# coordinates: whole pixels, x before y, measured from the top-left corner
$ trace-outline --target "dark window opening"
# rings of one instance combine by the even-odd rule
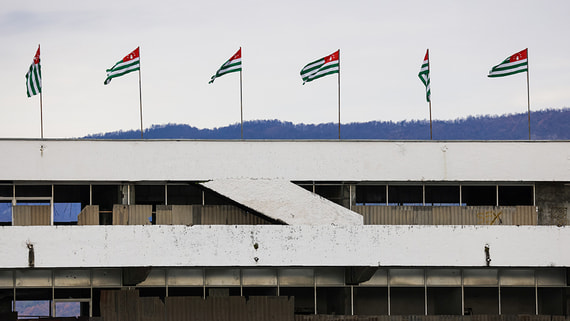
[[[497,204],[496,199],[496,186],[462,186],[462,203],[468,206],[494,206]]]
[[[16,197],[52,197],[52,185],[16,185],[15,192]]]
[[[507,206],[526,205],[530,206],[534,205],[533,188],[532,186],[499,186],[499,206]]]
[[[386,185],[356,185],[356,205],[386,205]]]
[[[437,287],[433,288],[427,288],[428,306],[428,315],[461,315],[461,308],[462,304],[461,297],[461,288],[449,287],[451,288],[443,287]]]
[[[12,197],[13,195],[13,186],[11,185],[0,185],[0,197]]]
[[[92,185],[92,197],[93,205],[99,205],[100,211],[112,211],[115,204],[121,204],[121,194],[120,190],[119,185]]]
[[[189,184],[185,185],[167,185],[168,203],[170,205],[198,205],[202,204],[202,190],[194,184]]]
[[[426,205],[439,206],[460,206],[460,190],[459,186],[445,186],[433,185],[435,186],[425,185],[425,201]]]
[[[280,296],[285,296],[294,297],[295,314],[314,314],[314,287],[280,287]]]
[[[400,205],[398,206],[407,205],[423,205],[423,187],[415,185],[403,185],[401,186],[396,185],[392,186],[388,186],[388,201],[389,205]]]
[[[390,289],[391,309],[391,315],[425,315],[425,289],[422,287],[393,287]]]

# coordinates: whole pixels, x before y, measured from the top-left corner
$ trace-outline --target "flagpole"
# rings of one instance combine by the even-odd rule
[[[241,140],[243,140],[243,110],[242,93],[242,72],[240,68],[240,110],[241,128]]]
[[[430,122],[430,140],[432,140],[432,118],[431,99],[431,92],[430,90],[429,100],[429,104]],[[429,83],[431,82],[429,78],[430,78],[430,70],[431,72],[430,66],[429,53],[429,49],[427,49],[428,63],[428,79]]]
[[[530,99],[529,80],[529,73],[528,54],[528,47],[527,49],[527,100],[528,118],[528,126],[529,136],[529,140],[531,140],[531,134],[530,115]]]
[[[431,102],[431,96],[430,98],[429,105],[430,121],[430,140],[433,140],[432,133],[432,119]]]
[[[339,64],[338,83],[338,136],[340,141],[341,139],[341,132],[340,134],[341,128],[341,114],[340,107],[341,109],[340,90],[340,69],[341,71],[340,64],[340,60],[341,62],[340,55],[340,49],[338,50],[339,54]]]
[[[40,98],[40,114],[41,130],[41,138],[43,141],[43,114],[42,99],[42,95],[41,90],[39,94]]]
[[[140,106],[139,104],[140,114],[140,119],[141,135],[141,139],[143,139],[143,125],[142,106],[142,93],[141,78],[141,74],[140,65],[139,68],[139,100]]]

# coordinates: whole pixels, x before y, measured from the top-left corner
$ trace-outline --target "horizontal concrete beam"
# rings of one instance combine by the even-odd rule
[[[281,267],[294,266],[406,266],[481,267],[487,265],[486,246],[490,257],[489,265],[496,267],[570,267],[570,253],[565,246],[570,243],[570,227],[542,226],[276,226],[236,226],[214,225],[178,226],[155,225],[151,226],[60,226],[0,227],[0,268],[29,268],[30,246],[33,250],[35,268],[75,267],[244,267],[267,266]]]
[[[26,140],[0,139],[0,150],[3,156],[0,168],[0,180],[33,181],[198,181],[232,178],[276,178],[288,180],[361,181],[511,181],[518,182],[553,181],[570,182],[570,141],[485,142],[429,141],[231,141],[152,140],[136,141],[68,140]]]

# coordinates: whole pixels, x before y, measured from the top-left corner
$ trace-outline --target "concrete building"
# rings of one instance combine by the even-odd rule
[[[260,311],[280,315],[272,320],[308,319],[311,315],[364,316],[453,315],[463,319],[465,315],[569,315],[570,232],[568,228],[570,201],[570,141],[489,142],[427,141],[222,141],[159,140],[145,141],[45,140],[2,139],[0,145],[3,155],[0,166],[0,315],[12,316],[18,305],[33,301],[48,306],[44,316],[59,317],[66,304],[78,304],[81,316],[93,320],[187,320],[197,313],[220,313],[233,310],[227,317],[241,315],[244,320],[268,319]]]

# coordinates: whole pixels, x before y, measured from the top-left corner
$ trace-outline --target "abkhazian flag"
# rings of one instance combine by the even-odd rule
[[[106,70],[107,74],[107,78],[104,82],[105,85],[109,83],[113,78],[121,76],[129,73],[135,71],[140,70],[140,65],[139,46],[135,50],[126,56],[112,67]]]
[[[426,98],[427,102],[430,102],[431,91],[430,88],[430,80],[429,59],[429,48],[426,52],[426,54],[419,73],[418,75],[423,84],[425,85],[426,89]]]
[[[217,70],[216,74],[212,76],[210,82],[209,80],[209,84],[213,83],[216,78],[225,75],[225,74],[240,71],[242,70],[241,51],[241,46],[238,51],[227,61]]]
[[[328,75],[340,72],[340,50],[337,51],[328,56],[321,58],[310,63],[303,67],[300,73],[303,81],[303,85],[306,83],[325,76]]]
[[[507,58],[499,64],[493,67],[490,71],[488,77],[501,77],[515,74],[528,71],[528,49],[525,49]]]
[[[33,62],[30,67],[26,75],[27,96],[30,97],[37,94],[41,93],[41,86],[42,88],[41,79],[40,53],[40,47],[38,44],[38,48],[33,60]]]

